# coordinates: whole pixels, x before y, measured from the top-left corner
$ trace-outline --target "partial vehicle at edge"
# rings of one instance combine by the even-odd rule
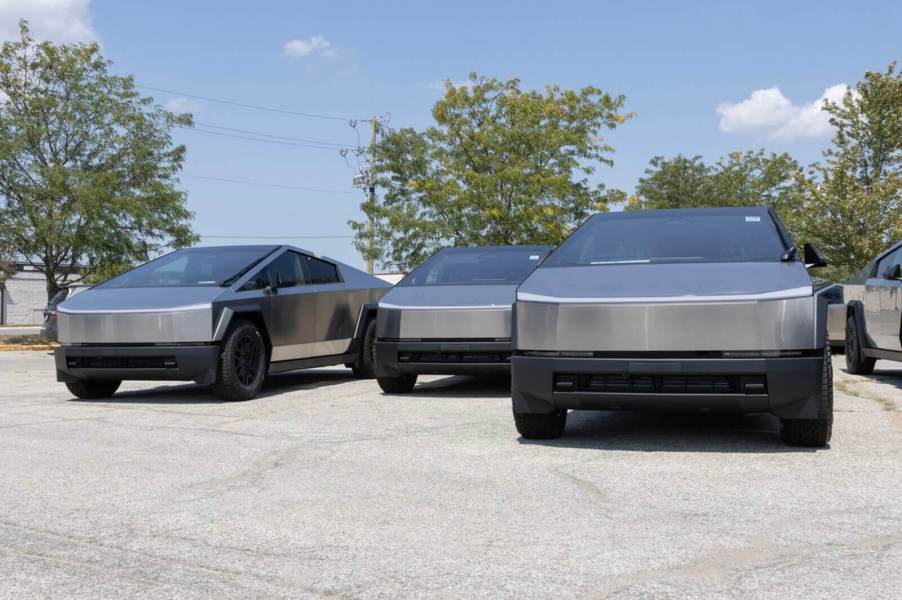
[[[78,398],[104,398],[113,395],[123,380],[184,380],[213,385],[216,393],[225,400],[252,399],[258,392],[266,374],[327,365],[346,364],[360,377],[373,377],[371,346],[375,330],[376,303],[391,286],[378,279],[342,263],[289,246],[228,246],[191,248],[175,251],[98,285],[58,306],[59,338],[62,345],[55,353],[57,376]]]
[[[563,434],[569,410],[685,410],[739,413],[769,412],[780,418],[782,438],[791,445],[824,446],[831,438],[833,414],[832,374],[825,330],[826,301],[816,296],[806,268],[827,264],[814,247],[807,243],[801,257],[773,211],[764,208],[720,208],[608,213],[592,216],[519,286],[514,312],[514,355],[512,359],[512,402],[516,428],[524,438],[551,439]]]

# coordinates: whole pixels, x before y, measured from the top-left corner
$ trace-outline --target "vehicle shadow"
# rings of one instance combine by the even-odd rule
[[[570,411],[566,428],[561,438],[553,440],[517,440],[522,444],[554,447],[642,452],[706,452],[729,453],[787,453],[814,452],[819,449],[786,446],[779,435],[779,419],[768,414],[736,415],[639,413],[591,411]]]
[[[893,386],[902,391],[902,369],[877,369],[868,377],[878,382]]]
[[[506,376],[469,376],[451,375],[436,380],[416,384],[415,390],[403,395],[416,397],[469,398],[510,398],[510,379]]]
[[[211,386],[191,383],[175,385],[163,385],[137,390],[128,390],[117,392],[112,398],[100,399],[87,399],[71,398],[71,402],[98,403],[160,404],[210,404],[227,403],[214,394]],[[255,398],[242,402],[251,402],[289,392],[316,388],[343,383],[355,379],[350,370],[325,370],[311,369],[309,370],[276,374],[267,376],[259,393]]]

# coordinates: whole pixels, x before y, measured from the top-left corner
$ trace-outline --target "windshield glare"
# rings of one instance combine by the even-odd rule
[[[231,277],[255,261],[266,255],[273,248],[266,246],[248,246],[242,247],[196,248],[179,250],[152,261],[114,278],[98,286],[106,288],[188,286],[214,286]]]
[[[568,266],[678,262],[745,262],[778,261],[785,250],[784,242],[771,215],[751,211],[747,213],[740,212],[696,214],[636,213],[596,217],[589,220],[567,240],[560,247],[543,266]]]
[[[477,248],[456,248],[441,250],[428,259],[396,285],[403,286],[436,286],[441,285],[518,284],[523,281],[547,253],[549,248],[541,247]]]

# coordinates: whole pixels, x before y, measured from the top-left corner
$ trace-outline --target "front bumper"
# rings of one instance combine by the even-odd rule
[[[468,341],[464,340],[446,341],[398,341],[376,340],[375,345],[375,369],[377,377],[395,377],[405,374],[447,374],[470,375],[510,374],[511,345],[509,341]]]
[[[767,412],[787,419],[812,419],[818,417],[818,407],[822,391],[823,355],[815,356],[768,358],[708,358],[646,359],[530,357],[512,356],[512,399],[515,412],[548,414],[564,409],[603,410],[682,410],[706,412],[746,413]]]
[[[147,346],[65,346],[55,350],[55,361],[58,381],[75,381],[85,379],[123,380],[160,380],[193,381],[206,384],[213,383],[217,373],[220,350],[218,345],[205,344],[199,345]]]

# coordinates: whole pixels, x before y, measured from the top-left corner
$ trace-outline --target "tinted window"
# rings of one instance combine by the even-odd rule
[[[403,286],[453,285],[494,284],[520,284],[532,271],[547,252],[547,248],[528,247],[486,248],[474,247],[470,248],[451,248],[440,251],[431,257],[397,284]]]
[[[196,248],[179,250],[147,263],[104,283],[99,286],[108,288],[217,285],[235,275],[265,256],[273,248],[265,246],[246,246],[242,247]]]
[[[317,284],[332,283],[340,282],[340,278],[336,266],[331,263],[311,257],[305,257],[309,280],[309,283]]]
[[[306,279],[301,264],[302,256],[292,251],[288,251],[283,254],[271,262],[268,267],[269,279],[272,284],[278,287],[291,287],[306,283]]]
[[[898,249],[880,260],[877,267],[876,276],[879,277],[883,277],[897,264],[902,265],[902,249]]]
[[[775,222],[768,214],[759,212],[731,211],[727,212],[671,213],[629,213],[605,215],[591,218],[554,252],[544,266],[567,266],[636,263],[749,261],[778,261],[786,249]]]

